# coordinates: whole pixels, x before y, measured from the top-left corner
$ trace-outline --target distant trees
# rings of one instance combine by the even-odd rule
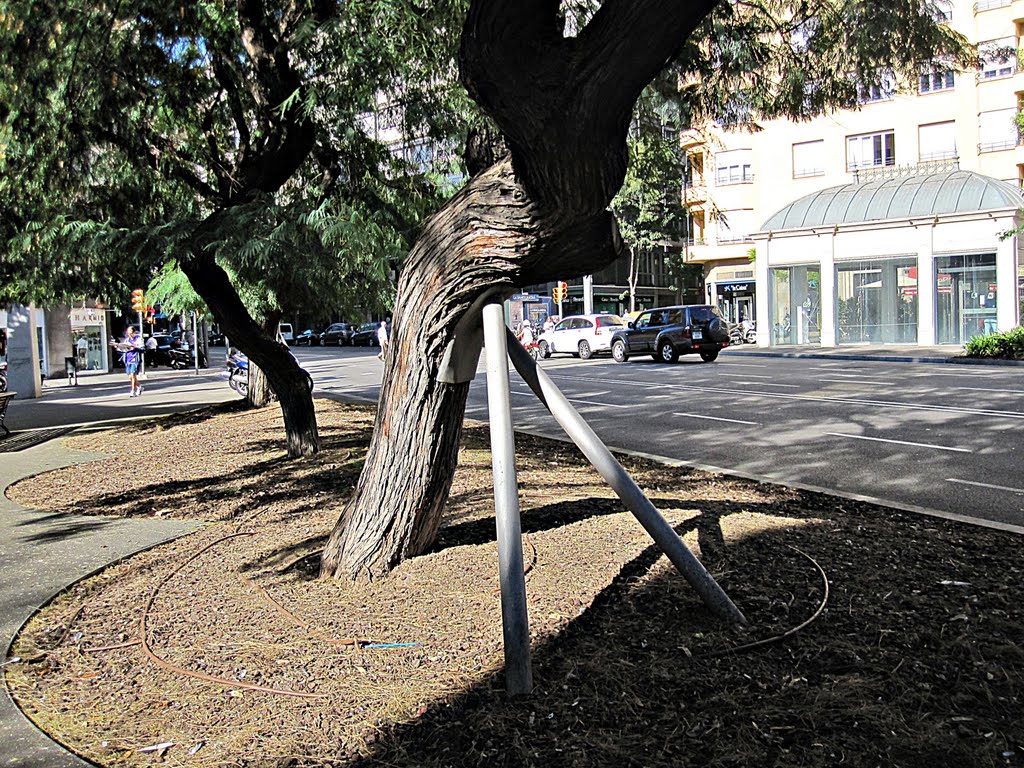
[[[455,4],[442,2],[421,10],[376,0],[275,2],[193,3],[11,0],[0,13],[0,197],[8,295],[91,293],[116,297],[147,281],[158,265],[174,259],[229,336],[265,372],[281,402],[290,455],[314,453],[320,446],[311,398],[298,365],[251,316],[239,294],[239,286],[261,286],[274,312],[314,298],[322,308],[351,306],[353,297],[379,299],[387,278],[417,234],[423,216],[442,199],[436,181],[392,155],[363,118],[377,109],[382,93],[399,101],[395,124],[409,135],[449,136],[449,110],[467,100],[450,87]]]

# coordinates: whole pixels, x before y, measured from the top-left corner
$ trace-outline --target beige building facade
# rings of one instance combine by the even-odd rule
[[[757,319],[760,344],[925,343],[961,343],[974,326],[963,322],[955,334],[942,330],[935,297],[944,296],[947,286],[931,285],[919,292],[897,282],[910,274],[948,277],[969,262],[977,278],[962,285],[984,284],[986,307],[999,306],[998,320],[977,326],[987,332],[1020,323],[1023,273],[1016,236],[1006,239],[1001,236],[1016,220],[1012,206],[977,216],[946,201],[933,212],[943,214],[942,227],[926,236],[949,241],[923,247],[922,218],[884,221],[871,212],[847,214],[839,223],[852,234],[839,241],[839,266],[835,261],[835,242],[826,246],[819,230],[811,238],[765,227],[780,210],[830,188],[871,182],[881,189],[914,189],[914,183],[880,183],[880,179],[948,173],[957,169],[972,172],[972,190],[981,177],[1020,189],[1024,171],[1024,150],[1015,119],[1024,90],[1024,69],[1017,63],[1024,27],[1024,0],[955,0],[946,6],[947,23],[978,45],[983,62],[977,72],[922,71],[916,90],[896,92],[888,87],[865,89],[859,109],[838,112],[806,122],[762,121],[758,132],[724,130],[717,126],[684,134],[683,143],[690,166],[682,196],[693,218],[693,238],[685,250],[685,260],[704,266],[707,301],[717,304],[729,320]],[[932,305],[915,304],[916,331],[841,332],[842,290],[850,294],[857,269],[843,269],[843,260],[888,263],[883,273],[892,280],[897,298],[930,294]],[[834,292],[819,303],[832,311],[800,333],[793,316],[792,334],[783,336],[771,329],[781,322],[783,299],[775,293],[784,280],[772,269],[802,267],[821,274],[811,287]],[[888,309],[906,316],[911,309],[899,305]],[[995,220],[999,225],[981,226],[978,222]],[[794,247],[788,250],[779,243],[788,239]],[[900,265],[913,255],[915,264]],[[904,250],[894,254],[894,243]]]

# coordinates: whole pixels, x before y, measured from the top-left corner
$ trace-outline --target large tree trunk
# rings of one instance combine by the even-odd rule
[[[641,91],[714,4],[711,0],[700,0],[682,9],[677,0],[607,0],[578,38],[564,38],[558,0],[473,0],[467,16],[460,53],[461,76],[472,97],[495,119],[512,154],[479,174],[429,222],[403,269],[375,428],[363,473],[324,550],[320,572],[326,576],[371,579],[385,574],[404,558],[422,553],[433,543],[454,472],[468,383],[448,384],[439,380],[447,346],[487,292],[501,299],[519,286],[594,272],[617,258],[622,248],[607,206],[625,177],[627,129],[632,108]]]
[[[190,257],[181,259],[181,266],[193,286],[207,304],[225,334],[265,375],[280,403],[285,426],[288,454],[292,457],[308,456],[319,452],[320,442],[312,397],[306,373],[290,353],[287,347],[265,333],[249,314],[231,283],[227,274],[197,242]]]
[[[566,258],[601,255],[606,263],[616,258],[611,221],[606,215],[575,227],[542,214],[515,179],[508,157],[477,176],[430,222],[414,248],[402,272],[379,407],[368,457],[354,494],[332,534],[322,558],[322,574],[370,579],[383,575],[404,558],[424,552],[434,540],[455,467],[468,383],[444,384],[438,377],[456,324],[484,294],[494,293],[499,299],[513,292],[524,274],[523,253],[542,259],[548,252],[543,243],[553,241]]]

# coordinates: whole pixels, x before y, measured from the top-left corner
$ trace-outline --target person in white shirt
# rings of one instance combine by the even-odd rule
[[[386,321],[381,321],[377,330],[377,339],[380,350],[377,358],[383,360],[389,343],[389,336]]]
[[[532,326],[529,322],[523,323],[520,339],[521,343],[524,347],[528,347],[535,342]]]

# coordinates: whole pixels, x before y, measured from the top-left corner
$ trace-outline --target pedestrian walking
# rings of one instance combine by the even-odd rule
[[[383,361],[385,356],[389,342],[389,335],[386,321],[381,321],[377,330],[377,339],[380,349],[377,358]]]
[[[142,394],[143,389],[138,380],[138,373],[142,351],[144,347],[142,339],[136,332],[134,326],[127,326],[126,334],[121,343],[115,346],[122,354],[122,358],[125,364],[125,369],[129,379],[130,387],[130,397],[136,397]]]

